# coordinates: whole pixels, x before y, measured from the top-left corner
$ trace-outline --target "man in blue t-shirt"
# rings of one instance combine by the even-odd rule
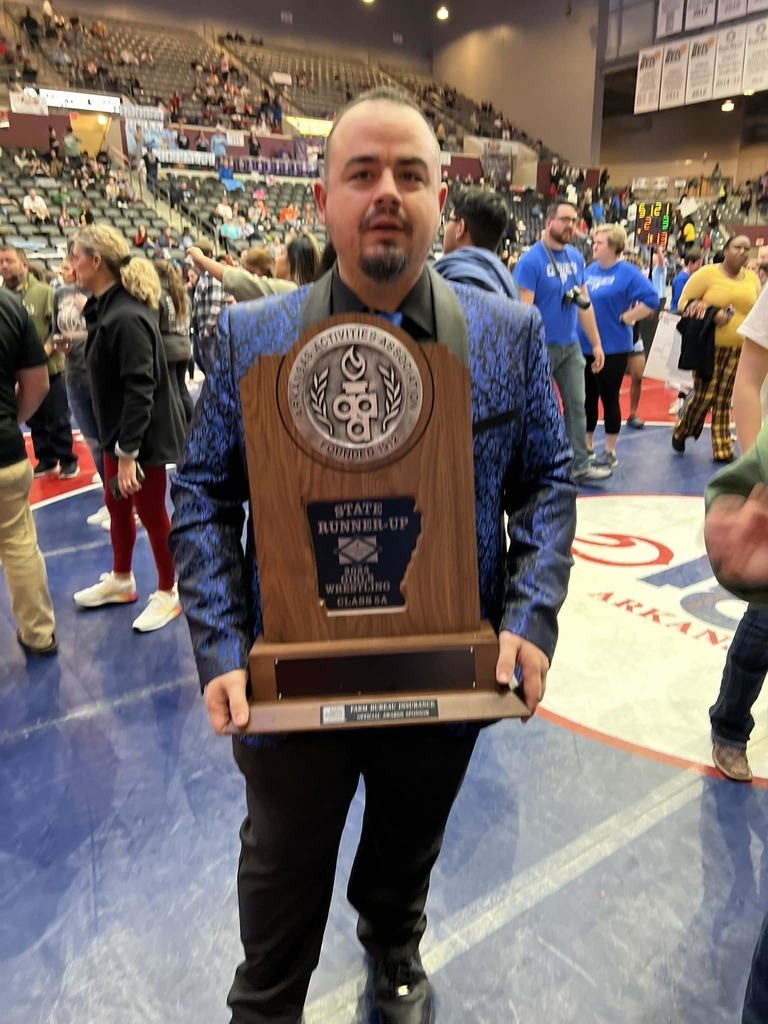
[[[702,255],[699,249],[696,247],[690,249],[685,256],[684,267],[675,277],[672,282],[671,289],[671,301],[670,310],[677,311],[680,298],[685,285],[691,275],[697,271],[702,266]]]
[[[588,293],[584,285],[584,261],[579,252],[568,244],[578,221],[577,210],[571,205],[561,201],[551,204],[547,211],[543,238],[521,257],[516,267],[514,276],[523,302],[536,305],[542,316],[553,375],[562,399],[566,430],[574,453],[573,478],[578,481],[604,479],[612,474],[609,466],[591,464],[586,442],[586,426],[584,370],[585,362],[577,336],[577,320],[588,339],[594,359],[593,372],[600,372],[604,364],[604,355],[592,307],[580,308],[574,300],[579,292],[584,301],[588,302]]]

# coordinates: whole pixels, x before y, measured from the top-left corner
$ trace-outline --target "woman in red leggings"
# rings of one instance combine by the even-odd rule
[[[166,464],[178,461],[184,435],[183,411],[170,382],[156,313],[161,291],[157,273],[147,259],[129,257],[129,246],[119,232],[105,225],[88,225],[77,234],[71,255],[78,285],[92,296],[82,311],[88,327],[86,362],[104,462],[107,507],[110,513],[113,554],[113,572],[102,574],[98,583],[74,594],[77,605],[90,608],[107,604],[134,602],[138,597],[132,569],[132,556],[136,538],[134,506],[147,532],[158,573],[158,588],[132,626],[141,633],[159,629],[181,613],[168,539],[170,525],[166,507]]]

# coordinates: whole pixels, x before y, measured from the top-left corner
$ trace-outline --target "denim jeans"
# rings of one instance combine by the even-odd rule
[[[104,473],[102,451],[98,436],[98,430],[95,418],[89,386],[85,383],[67,379],[67,393],[71,410],[92,455],[93,461],[100,476],[104,482]]]
[[[575,342],[567,345],[547,344],[553,376],[558,388],[562,402],[566,433],[574,453],[573,474],[584,471],[589,466],[586,442],[585,381],[584,376],[585,360],[579,344]]]
[[[759,696],[768,668],[768,607],[750,604],[743,616],[729,648],[721,682],[720,692],[717,700],[710,710],[713,741],[745,749],[755,723],[750,710]]]
[[[768,915],[765,916],[753,957],[751,970],[747,985],[742,1020],[742,1024],[764,1024],[768,1019]]]

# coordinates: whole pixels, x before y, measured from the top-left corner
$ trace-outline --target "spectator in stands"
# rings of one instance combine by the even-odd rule
[[[36,412],[27,421],[30,428],[37,463],[33,475],[40,477],[55,473],[58,465],[61,479],[74,479],[79,473],[78,458],[74,452],[69,409],[64,376],[65,363],[63,355],[57,352],[52,342],[53,289],[30,276],[26,255],[12,247],[0,248],[0,274],[3,279],[3,287],[21,303],[29,314],[48,358],[49,391]]]
[[[179,247],[184,250],[190,248],[194,243],[194,239],[191,233],[189,226],[184,226],[182,229],[182,233],[179,242]]]
[[[37,194],[35,189],[30,189],[22,204],[24,212],[28,222],[40,225],[50,222],[50,213],[46,203],[42,196]]]
[[[120,62],[122,66],[131,67],[139,67],[139,61],[136,55],[130,48],[126,46],[120,52]]]
[[[764,287],[768,279],[768,262],[759,262],[756,271],[758,278],[761,283],[761,287]]]
[[[196,362],[205,374],[219,316],[224,304],[224,295],[220,281],[212,275],[209,268],[200,273],[193,296],[192,304],[191,327],[193,350]],[[199,250],[210,261],[213,257],[213,245],[206,239],[199,239],[193,249]]]
[[[678,305],[685,316],[703,319],[713,306],[718,310],[711,319],[714,329],[714,372],[710,375],[693,370],[694,388],[681,410],[673,431],[672,446],[676,452],[685,452],[685,441],[690,437],[698,438],[702,432],[707,412],[712,411],[711,434],[712,454],[715,462],[731,462],[734,456],[733,440],[730,429],[731,400],[743,339],[739,328],[754,305],[761,288],[757,275],[746,269],[751,243],[747,236],[736,236],[729,239],[723,249],[723,262],[702,267],[686,283]]]
[[[149,245],[150,241],[145,225],[141,223],[137,225],[136,232],[132,240],[134,247],[145,249]]]
[[[39,48],[39,32],[40,28],[39,23],[33,16],[29,7],[27,7],[25,15],[19,21],[20,26],[25,32],[32,50]]]
[[[54,613],[48,588],[46,570],[29,504],[33,476],[19,424],[33,418],[48,393],[49,381],[46,365],[46,354],[28,313],[11,295],[3,291],[0,295],[0,555],[12,613],[17,625],[16,640],[29,657],[52,657],[57,651]]]
[[[185,431],[181,407],[172,389],[156,317],[161,291],[157,274],[146,260],[130,257],[128,244],[115,229],[101,224],[80,230],[75,240],[71,257],[79,286],[92,295],[83,311],[88,327],[87,368],[103,452],[105,474],[109,482],[106,495],[114,560],[112,572],[103,574],[98,583],[73,595],[77,606],[91,608],[137,600],[136,584],[131,568],[136,535],[134,505],[148,534],[159,578],[157,591],[150,596],[146,609],[133,623],[134,631],[149,632],[163,627],[181,613],[168,543],[169,523],[166,507],[166,464],[178,461]]]
[[[60,209],[59,215],[57,221],[57,223],[61,231],[76,226],[75,220],[69,212],[67,205],[63,204]]]
[[[184,413],[186,425],[191,421],[194,410],[194,406],[185,381],[186,372],[192,353],[190,338],[190,317],[189,302],[186,291],[177,271],[171,262],[165,259],[154,260],[154,266],[157,272],[162,289],[159,308],[160,327],[165,355],[171,379],[171,384],[176,388]]]
[[[574,481],[589,481],[605,479],[613,473],[609,466],[591,464],[586,443],[586,424],[584,374],[585,363],[577,333],[577,321],[581,326],[589,340],[594,359],[592,372],[599,373],[604,363],[604,355],[592,307],[583,308],[590,299],[584,285],[584,262],[579,252],[569,244],[579,216],[574,207],[563,202],[554,202],[547,211],[543,238],[522,256],[515,269],[515,280],[520,290],[522,302],[537,305],[542,316],[553,375],[562,399],[566,429],[574,454]],[[583,301],[580,307],[576,301],[577,297]]]
[[[456,194],[452,209],[446,218],[443,243],[444,254],[434,266],[444,279],[469,284],[519,301],[519,291],[510,273],[496,254],[508,222],[507,210],[500,195],[475,187]]]
[[[88,202],[84,201],[81,203],[78,221],[79,225],[83,227],[94,224],[94,216],[90,209]]]
[[[139,57],[139,61],[140,65],[150,67],[150,68],[154,67],[154,59],[150,50],[142,50]]]
[[[224,223],[230,222],[233,218],[233,209],[230,204],[228,196],[226,194],[217,205],[214,210],[214,216]]]
[[[679,306],[679,300],[685,285],[688,280],[702,265],[702,256],[701,251],[694,247],[689,249],[685,256],[683,269],[674,277],[671,287],[670,310],[677,310]]]
[[[79,167],[81,156],[80,144],[78,139],[70,125],[65,131],[64,140],[63,139],[65,155],[73,166]]]
[[[201,152],[208,152],[210,148],[206,137],[203,132],[199,132],[196,143],[196,151]]]
[[[656,290],[638,268],[620,258],[626,245],[627,237],[624,228],[617,224],[596,228],[593,245],[593,261],[585,271],[585,281],[591,299],[605,357],[604,367],[597,375],[592,372],[593,359],[590,341],[583,330],[579,327],[579,339],[586,362],[584,374],[585,381],[586,439],[588,454],[593,455],[594,433],[598,418],[598,403],[602,403],[605,426],[605,454],[596,461],[613,469],[618,463],[616,445],[621,425],[620,390],[629,355],[633,347],[633,324],[652,315],[657,303]]]

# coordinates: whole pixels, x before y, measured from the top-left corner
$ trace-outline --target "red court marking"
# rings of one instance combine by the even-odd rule
[[[61,481],[57,473],[34,480],[30,495],[30,504],[34,506],[43,501],[68,493],[79,491],[91,486],[95,468],[90,452],[79,431],[74,431],[73,435],[74,439],[74,449],[79,458],[80,474],[74,479]],[[25,432],[25,441],[28,455],[33,466],[37,463],[34,453],[30,434]]]
[[[581,736],[604,744],[619,750],[683,770],[690,770],[723,781],[730,781],[715,768],[710,766],[653,750],[582,725],[539,706],[537,715],[555,725]],[[768,778],[754,777],[752,783],[752,787],[768,789]],[[733,785],[746,785],[734,782]]]

